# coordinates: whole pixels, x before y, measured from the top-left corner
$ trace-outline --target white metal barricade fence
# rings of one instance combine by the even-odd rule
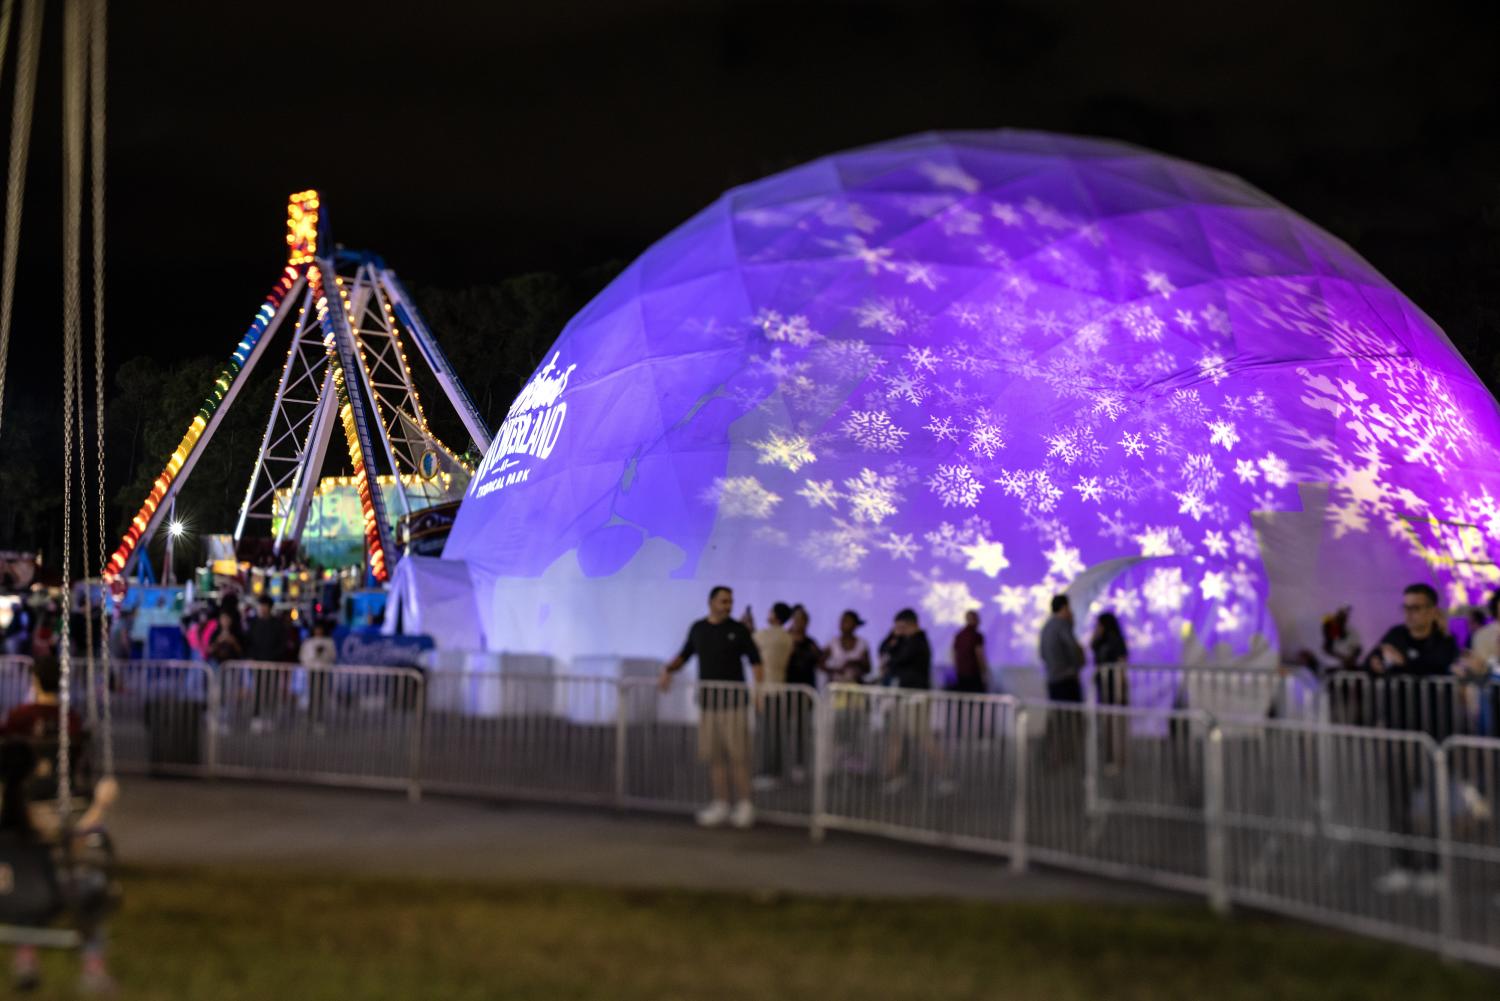
[[[1079,675],[1086,703],[1163,711],[1197,710],[1223,720],[1270,718],[1312,720],[1323,718],[1323,699],[1318,679],[1303,668],[1256,669],[1135,665],[1109,665],[1082,669]],[[1043,670],[1025,665],[996,667],[992,672],[1001,692],[1037,702],[1048,697]]]
[[[6,655],[0,657],[0,716],[17,706],[29,701],[31,689],[31,658],[26,656]]]
[[[427,710],[424,723],[421,784],[438,791],[597,803],[610,803],[617,797],[616,769],[619,691],[614,679],[557,675],[508,675],[496,672],[438,672],[426,674]]]
[[[1267,720],[1254,734],[1244,731],[1222,743],[1226,878],[1232,900],[1356,931],[1434,948],[1446,948],[1450,928],[1445,916],[1453,891],[1444,845],[1449,784],[1437,745],[1425,734]]]
[[[216,730],[212,710],[218,703],[217,685],[211,666],[199,662],[133,660],[111,663],[110,690],[113,737],[117,769],[129,773],[208,775],[214,771]]]
[[[1445,845],[1449,884],[1452,894],[1450,920],[1445,948],[1456,955],[1474,961],[1500,966],[1500,816],[1500,740],[1490,738],[1454,737],[1443,745],[1443,755],[1449,787],[1447,836]]]
[[[709,759],[723,763],[732,795],[749,778],[759,817],[775,822],[841,829],[1010,856],[1012,868],[1040,862],[1204,893],[1220,909],[1233,901],[1500,966],[1500,740],[1478,736],[1493,689],[1453,682],[1333,677],[1320,707],[1298,676],[1135,669],[1088,685],[1091,703],[835,685],[823,694],[800,686],[747,686],[679,680],[664,694],[648,679],[343,667],[312,671],[288,664],[131,661],[115,664],[111,682],[117,760],[122,770],[250,777],[349,785],[570,801],[673,811],[699,808],[713,795]],[[0,658],[0,709],[29,698],[29,658]],[[1224,716],[1196,708],[1216,700]]]
[[[331,784],[406,789],[413,798],[419,795],[423,720],[425,716],[423,676],[413,669],[343,666],[316,670],[276,663],[237,661],[220,665],[215,725],[216,739],[215,773],[257,778],[285,778]]]
[[[1017,807],[1024,812],[1025,854],[1044,862],[1196,892],[1214,892],[1212,779],[1206,752],[1216,734],[1211,718],[1201,712],[1022,701],[1017,711],[1017,752],[1022,764]]]
[[[837,828],[981,851],[1014,854],[1016,760],[1013,747],[1016,700],[1011,697],[916,691],[835,684],[822,700],[822,724],[819,729],[821,804],[814,821],[818,828]]]
[[[619,802],[623,805],[680,812],[698,808],[713,798],[711,764],[724,762],[731,801],[742,794],[741,784],[747,776],[752,784],[751,794],[761,818],[784,823],[809,824],[814,813],[813,792],[818,765],[816,759],[817,692],[804,686],[765,685],[754,691],[741,684],[677,680],[669,692],[661,693],[653,680],[620,680]]]
[[[1393,676],[1386,677],[1359,672],[1342,672],[1329,675],[1324,686],[1328,720],[1337,724],[1425,732],[1440,741],[1450,736],[1500,736],[1500,685],[1486,680],[1444,676],[1425,677]]]

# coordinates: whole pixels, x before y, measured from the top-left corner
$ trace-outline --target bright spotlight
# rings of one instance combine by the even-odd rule
[[[169,523],[168,532],[174,539],[179,538],[185,533],[185,526],[183,522],[175,520]]]

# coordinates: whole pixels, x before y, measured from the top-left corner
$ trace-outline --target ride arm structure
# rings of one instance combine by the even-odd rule
[[[405,351],[401,329],[410,334],[460,420],[482,453],[490,436],[479,413],[396,276],[375,255],[333,247],[318,192],[310,190],[291,195],[287,220],[288,264],[166,464],[104,571],[112,579],[129,575],[147,540],[152,539],[203,451],[283,323],[295,315],[291,343],[233,533],[236,550],[254,526],[268,526],[275,554],[298,547],[313,498],[320,495],[321,474],[335,424],[343,427],[362,518],[367,571],[379,582],[386,581],[398,557],[391,503],[404,515],[461,496],[473,470],[430,429]]]
[[[288,265],[262,304],[250,326],[217,376],[207,396],[137,512],[132,518],[123,538],[104,569],[107,577],[124,577],[134,567],[142,542],[153,537],[170,508],[172,501],[189,475],[279,328],[296,304],[307,278],[296,266]]]
[[[397,557],[393,545],[393,535],[378,477],[375,443],[376,422],[349,373],[362,371],[361,347],[356,340],[350,320],[351,303],[330,261],[322,265],[324,321],[331,328],[332,352],[330,356],[332,383],[336,393],[340,421],[344,428],[364,522],[364,531],[370,571],[378,581],[386,581]],[[328,288],[327,275],[335,276],[333,287]],[[386,451],[390,449],[389,442],[381,435]]]

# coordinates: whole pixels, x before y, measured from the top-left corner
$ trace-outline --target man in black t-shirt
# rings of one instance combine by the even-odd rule
[[[905,787],[906,780],[903,770],[903,760],[921,753],[932,769],[940,773],[944,769],[943,756],[933,737],[929,702],[925,696],[899,696],[890,700],[885,772],[885,791],[894,793]],[[921,629],[916,612],[908,608],[897,612],[890,632],[879,648],[881,663],[880,672],[883,683],[905,691],[925,691],[931,688],[932,651],[926,633]],[[946,779],[938,781],[939,791],[945,791],[952,785]]]
[[[1426,584],[1414,584],[1404,589],[1402,606],[1404,621],[1388,630],[1366,659],[1370,671],[1388,676],[1449,676],[1460,655],[1458,644],[1441,621],[1436,590]]]
[[[1450,690],[1435,680],[1449,676],[1460,655],[1459,645],[1443,624],[1436,590],[1426,583],[1408,585],[1402,595],[1403,622],[1389,629],[1366,659],[1366,668],[1382,679],[1377,690],[1388,729],[1424,732],[1441,742],[1452,730],[1453,701]],[[1387,746],[1384,758],[1393,831],[1404,838],[1429,837],[1436,828],[1436,818],[1423,788],[1427,785],[1427,768],[1410,744],[1392,742]],[[1438,856],[1432,852],[1399,847],[1394,852],[1394,867],[1377,881],[1377,889],[1387,894],[1413,889],[1430,896],[1439,890]]]
[[[665,665],[658,684],[663,693],[669,689],[673,674],[682,669],[689,658],[698,657],[699,756],[709,766],[714,801],[696,816],[699,824],[710,828],[728,822],[741,829],[754,824],[749,765],[749,701],[744,690],[744,660],[749,660],[757,686],[764,681],[760,656],[747,625],[730,619],[734,595],[729,587],[717,586],[710,591],[708,616],[692,624],[680,653]],[[737,796],[734,808],[730,808],[731,781]]]

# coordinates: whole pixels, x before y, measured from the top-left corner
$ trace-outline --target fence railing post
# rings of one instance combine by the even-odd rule
[[[1029,741],[1028,736],[1029,719],[1026,708],[1013,703],[1011,707],[1012,731],[1011,735],[1014,776],[1013,780],[1010,840],[1011,844],[1009,867],[1013,873],[1024,873],[1027,868],[1027,805],[1028,797],[1027,782]]]
[[[617,809],[623,809],[626,797],[627,758],[628,694],[630,689],[621,678],[615,678],[614,683],[616,695],[616,715],[614,741],[614,804]]]
[[[1084,783],[1085,805],[1085,816],[1092,818],[1099,812],[1098,789],[1099,784],[1098,780],[1100,764],[1099,757],[1099,734],[1098,703],[1094,685],[1086,683],[1084,687],[1085,695],[1083,710],[1085,714]]]
[[[823,820],[826,810],[826,798],[828,777],[831,771],[829,759],[831,751],[829,740],[832,722],[830,718],[832,700],[824,695],[815,692],[811,695],[813,714],[813,757],[812,796],[809,825],[809,837],[815,841],[822,841],[825,835]]]
[[[206,777],[212,779],[217,777],[219,758],[219,742],[221,726],[222,690],[217,670],[208,665],[203,665],[202,669],[206,678],[206,703],[205,710],[207,733],[206,768]]]
[[[1436,822],[1439,856],[1439,950],[1446,960],[1456,960],[1459,937],[1458,918],[1453,883],[1453,828],[1448,747],[1446,743],[1431,750],[1435,790],[1433,800],[1437,811]]]
[[[1208,903],[1216,914],[1227,914],[1230,908],[1225,823],[1225,780],[1223,734],[1217,722],[1211,722],[1204,743],[1204,811],[1205,833],[1205,869],[1208,886]]]
[[[415,715],[411,731],[409,754],[410,760],[410,770],[408,790],[408,800],[413,803],[420,802],[422,793],[422,781],[423,751],[427,711],[426,676],[422,673],[416,673],[413,677],[415,692]],[[328,684],[332,688],[330,676]]]

